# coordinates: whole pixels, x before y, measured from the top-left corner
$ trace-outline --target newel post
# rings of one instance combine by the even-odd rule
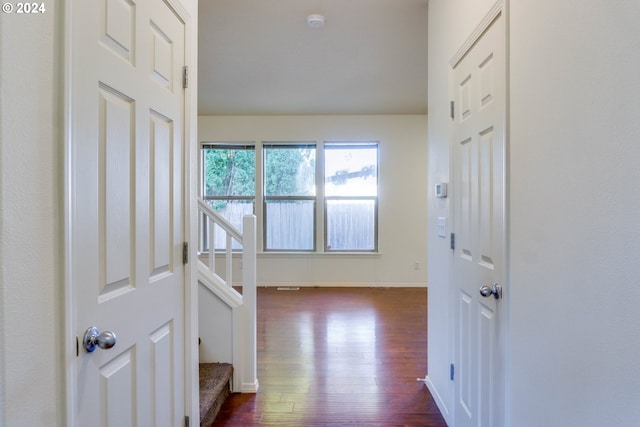
[[[243,217],[243,255],[242,259],[243,265],[242,269],[243,283],[243,300],[244,320],[243,324],[244,356],[244,367],[241,388],[241,392],[246,393],[254,393],[258,390],[257,367],[257,343],[256,334],[257,312],[256,267],[256,219],[255,215],[247,215]]]

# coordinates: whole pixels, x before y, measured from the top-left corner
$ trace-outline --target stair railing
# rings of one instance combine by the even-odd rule
[[[225,218],[216,212],[203,200],[199,198],[198,205],[199,211],[202,216],[200,221],[201,229],[200,235],[201,239],[200,247],[203,253],[208,253],[208,259],[206,264],[210,272],[219,280],[229,286],[233,286],[232,276],[234,239],[239,245],[243,246],[243,234]],[[224,251],[225,261],[225,279],[216,272],[216,253],[215,246],[217,229],[226,234]]]
[[[232,346],[234,371],[233,391],[237,391],[245,393],[256,393],[258,388],[257,371],[256,309],[256,215],[244,215],[243,220],[243,229],[242,233],[227,220],[215,211],[203,200],[199,198],[198,205],[201,231],[200,235],[202,240],[200,247],[208,249],[206,264],[199,257],[198,264],[199,280],[204,283],[212,283],[224,286],[240,300],[240,305],[234,309]],[[234,242],[238,252],[241,246],[242,259],[242,296],[233,290],[233,266]],[[218,230],[226,234],[224,250],[217,253],[224,253],[224,279],[216,270],[216,257],[215,240]],[[207,286],[209,290],[216,293],[215,287]]]

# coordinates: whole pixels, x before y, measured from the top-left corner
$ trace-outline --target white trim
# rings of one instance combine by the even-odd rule
[[[77,378],[75,369],[76,347],[78,338],[75,333],[74,302],[74,292],[73,281],[71,277],[72,267],[71,262],[73,225],[71,212],[72,200],[74,193],[71,167],[72,141],[72,76],[72,10],[75,2],[71,0],[66,0],[62,6],[61,29],[61,36],[62,58],[60,67],[63,74],[63,84],[61,95],[63,105],[63,148],[62,159],[63,163],[62,192],[63,205],[62,210],[62,226],[61,235],[63,250],[62,270],[63,280],[63,294],[64,348],[64,377],[65,411],[64,418],[67,426],[75,426],[76,403],[77,389],[76,391]]]
[[[431,394],[447,425],[450,425],[449,418],[450,416],[449,411],[444,400],[442,398],[437,388],[428,375],[423,380],[427,388]]]
[[[289,282],[280,281],[278,282],[258,282],[257,286],[260,287],[358,287],[381,288],[404,288],[408,287],[413,288],[428,288],[427,283],[403,282],[405,283],[391,282],[375,282],[377,283],[369,282],[299,282],[301,281]]]
[[[257,378],[254,383],[242,383],[240,390],[241,393],[257,393],[259,387],[259,383]]]
[[[324,257],[331,256],[342,258],[347,258],[351,257],[358,258],[365,258],[376,259],[381,257],[384,253],[379,252],[361,251],[363,252],[341,251],[261,251],[256,253],[258,258],[280,258],[280,259],[289,257],[306,258]]]
[[[309,259],[321,257],[335,257],[343,259],[347,258],[362,259],[380,259],[384,254],[380,252],[342,252],[338,251],[328,252],[298,251],[299,252],[283,251],[261,251],[256,253],[257,259],[265,259],[272,258],[276,259],[291,258],[304,258]],[[209,251],[199,252],[198,257],[202,262],[207,263]],[[242,251],[234,251],[231,257],[238,260],[242,259]],[[216,254],[223,254],[225,251],[216,251]]]
[[[491,25],[496,18],[504,11],[504,0],[497,0],[495,3],[480,23],[470,35],[449,62],[451,68],[455,68],[465,55]]]
[[[208,268],[203,264],[199,262],[198,275],[198,282],[210,292],[231,308],[235,308],[241,306],[243,303],[243,299],[241,295],[216,275],[210,272]]]
[[[184,415],[192,419],[200,419],[200,393],[199,366],[200,352],[198,338],[198,274],[196,262],[189,262],[183,266],[184,281],[183,304],[184,310],[183,357],[184,389]],[[192,95],[198,86],[192,83],[183,89],[183,106],[182,127],[183,131],[182,176],[182,233],[185,241],[189,242],[188,260],[196,260],[196,254],[197,244],[192,242],[197,242],[198,230],[198,222],[197,197],[192,190],[193,184],[197,179],[198,168],[193,169],[191,156],[197,156],[197,118],[195,130],[191,116],[198,112],[192,113],[191,103],[197,95]],[[192,36],[194,23],[191,16],[182,3],[185,0],[166,0],[169,5],[184,22],[184,58],[183,65],[189,68],[189,80],[196,81],[195,73],[198,64],[192,60],[192,46],[197,45]]]

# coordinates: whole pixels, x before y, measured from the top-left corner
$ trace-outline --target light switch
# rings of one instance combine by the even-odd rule
[[[438,226],[438,236],[444,238],[446,238],[446,217],[438,217],[437,228]]]

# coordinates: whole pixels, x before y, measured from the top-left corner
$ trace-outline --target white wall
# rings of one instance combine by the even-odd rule
[[[638,224],[640,177],[640,84],[636,74],[640,66],[638,51],[640,4],[634,0],[610,2],[577,0],[524,2],[514,0],[510,2],[510,133],[509,144],[510,202],[509,277],[505,295],[509,313],[507,358],[509,426],[636,426],[640,417],[640,290],[639,281],[640,228]],[[431,182],[448,177],[448,157],[449,121],[446,114],[449,59],[491,5],[491,1],[451,0],[431,0],[429,14],[429,153]],[[448,214],[448,206],[429,199],[429,377],[447,409],[451,406],[452,385],[448,378],[451,326],[448,308],[449,256],[445,243],[434,236],[435,217]]]
[[[0,228],[1,232],[0,245],[0,383],[0,426],[62,426],[64,408],[61,390],[62,343],[61,306],[61,281],[59,229],[60,215],[59,160],[59,132],[61,123],[58,119],[58,77],[55,73],[57,48],[55,26],[58,3],[46,2],[47,12],[40,15],[0,14]]]
[[[640,253],[640,81],[637,74],[640,69],[640,3],[636,0],[603,1],[591,0],[542,1],[531,2],[511,1],[511,199],[510,384],[511,426],[628,426],[640,424],[640,263],[637,258]]]
[[[199,321],[199,337],[202,341],[199,345],[199,362],[204,363],[222,362],[229,363],[233,363],[233,347],[232,343],[233,337],[233,309],[226,303],[213,293],[205,286],[199,283],[198,290],[198,297],[199,307],[198,311]],[[236,366],[236,369],[241,368]]]
[[[61,2],[46,1],[46,13],[36,15],[0,14],[0,425],[9,427],[32,426],[68,426],[65,417],[64,355],[68,353],[64,348],[63,261],[62,221],[63,209],[63,135],[64,118],[62,77],[64,64],[62,42],[64,27]],[[197,0],[182,0],[193,20],[191,57],[192,81],[196,81]],[[198,395],[191,410],[197,415]],[[196,111],[195,96],[189,111]],[[196,122],[194,118],[191,124],[194,129],[194,143]]]
[[[258,255],[258,285],[335,286],[425,286],[426,282],[426,167],[426,115],[394,115],[390,116],[204,116],[199,118],[199,140],[208,142],[287,141],[380,141],[379,189],[379,254],[285,254],[263,253]],[[420,262],[420,270],[414,270],[415,261]],[[258,235],[261,235],[261,224],[258,220]],[[240,276],[234,271],[234,277]]]

